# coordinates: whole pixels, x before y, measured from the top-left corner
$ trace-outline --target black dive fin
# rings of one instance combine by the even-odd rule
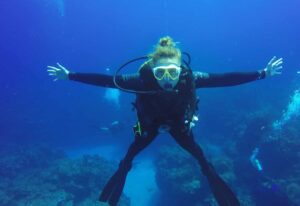
[[[125,184],[125,181],[126,177],[121,177],[120,182],[119,180],[118,186],[117,184],[112,192],[110,197],[108,201],[110,205],[110,206],[114,206],[117,205],[118,202],[120,197],[122,194],[123,189]]]
[[[114,174],[106,185],[101,194],[99,198],[99,201],[102,202],[108,202],[110,206],[114,206],[117,205],[119,199],[122,193],[125,183],[126,177],[126,173],[125,175],[119,172],[115,173],[117,174]]]
[[[238,200],[236,196],[230,188],[220,176],[213,171],[210,171],[207,175],[208,181],[210,185],[212,192],[216,200],[220,206],[240,206],[239,200]]]
[[[107,202],[108,201],[110,197],[112,192],[113,192],[115,187],[117,186],[119,177],[118,178],[118,173],[117,173],[113,175],[108,182],[104,188],[99,198],[99,201],[103,202]]]
[[[110,206],[116,206],[122,193],[125,183],[128,170],[122,169],[124,168],[119,168],[119,169],[110,179],[104,188],[99,198],[99,201],[102,202],[108,202]]]

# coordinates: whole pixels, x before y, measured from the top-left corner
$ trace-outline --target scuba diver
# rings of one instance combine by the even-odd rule
[[[137,112],[138,121],[134,128],[134,133],[135,137],[124,158],[120,161],[118,169],[109,180],[105,186],[98,200],[107,205],[116,206],[124,188],[126,177],[132,166],[132,162],[136,155],[149,145],[157,136],[162,128],[170,134],[180,146],[190,153],[198,162],[204,175],[206,176],[213,195],[220,206],[236,206],[240,205],[239,201],[234,193],[221,177],[216,172],[213,166],[206,158],[200,146],[194,139],[192,128],[196,118],[195,113],[197,109],[197,104],[196,89],[214,87],[222,87],[238,85],[272,76],[276,74],[281,74],[283,60],[280,58],[273,57],[264,69],[251,72],[235,72],[219,74],[192,71],[187,62],[182,57],[182,52],[176,45],[172,38],[167,36],[160,39],[154,51],[148,55],[147,59],[141,66],[138,72],[133,74],[118,74],[120,69],[135,60],[133,60],[125,64],[117,71],[115,76],[100,74],[71,72],[57,62],[57,66],[48,66],[48,71],[50,75],[55,77],[54,81],[59,80],[71,80],[98,86],[103,87],[118,88],[125,91],[136,93],[136,100],[134,104]]]

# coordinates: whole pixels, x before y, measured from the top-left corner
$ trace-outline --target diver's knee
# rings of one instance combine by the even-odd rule
[[[131,161],[127,161],[124,159],[125,160],[121,160],[119,164],[119,169],[120,169],[124,170],[128,172],[132,167],[132,162]]]
[[[208,162],[204,165],[201,165],[201,169],[203,174],[206,176],[211,175],[216,173],[214,168],[212,164]]]

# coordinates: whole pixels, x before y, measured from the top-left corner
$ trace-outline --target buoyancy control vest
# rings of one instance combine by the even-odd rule
[[[143,126],[149,126],[167,124],[179,124],[189,126],[197,109],[197,102],[195,84],[193,74],[191,69],[185,66],[180,66],[182,67],[182,71],[180,75],[178,83],[172,92],[166,91],[160,88],[151,70],[150,64],[147,62],[142,65],[139,71],[140,77],[144,85],[145,89],[151,91],[156,90],[157,92],[153,93],[137,94],[135,105],[136,107],[139,120]]]

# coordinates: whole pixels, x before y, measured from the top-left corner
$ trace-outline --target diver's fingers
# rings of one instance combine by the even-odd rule
[[[50,73],[47,75],[52,76],[57,76],[57,74],[55,73]]]
[[[274,74],[282,74],[282,71],[275,71]]]
[[[274,63],[273,64],[273,65],[277,65],[275,66],[283,64],[283,63],[282,59],[281,61],[277,61]]]
[[[274,66],[282,64],[284,62],[282,60],[284,59],[281,58],[272,63],[272,65],[276,65]]]
[[[56,73],[58,71],[56,70],[48,69],[47,71],[50,73]]]
[[[56,78],[52,81],[57,81],[59,79],[57,78]]]
[[[279,66],[274,69],[278,70],[282,70],[283,68],[283,66]]]
[[[276,65],[274,62],[274,66],[278,66],[277,67],[282,65],[283,64],[282,60],[281,62],[277,62]]]
[[[282,62],[283,58],[280,58],[276,60],[275,63],[278,62]]]
[[[47,66],[47,68],[52,69],[57,71],[61,70],[59,68],[51,66]]]
[[[57,64],[59,67],[65,71],[67,71],[67,69],[59,63],[57,61]]]
[[[62,68],[65,68],[58,62],[57,61],[57,65]]]
[[[276,58],[276,56],[272,56],[274,57],[269,61],[268,65],[272,65],[273,61],[274,62]]]

